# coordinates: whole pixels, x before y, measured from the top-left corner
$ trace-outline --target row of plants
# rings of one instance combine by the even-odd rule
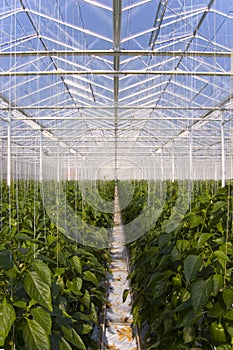
[[[195,350],[199,349],[214,350],[233,349],[233,248],[232,244],[233,196],[233,185],[230,181],[223,189],[218,182],[210,181],[198,181],[185,184],[183,192],[180,188],[181,184],[177,182],[167,182],[161,214],[153,228],[138,240],[128,245],[131,269],[129,277],[134,298],[132,309],[135,324],[139,327],[143,348],[148,350],[157,349],[190,349]],[[136,199],[123,211],[123,220],[126,222],[134,219],[134,204],[138,208],[139,195],[135,194]],[[143,193],[143,188],[148,190],[148,184],[138,183],[137,189]],[[145,197],[142,196],[141,209],[145,206]]]
[[[106,296],[105,283],[110,257],[108,250],[92,248],[82,245],[66,235],[65,228],[57,226],[46,212],[43,200],[45,187],[35,181],[17,181],[12,183],[10,189],[3,180],[0,186],[0,336],[0,347],[6,350],[15,349],[42,350],[57,349],[61,350],[80,349],[98,349],[99,336],[98,327],[101,310]],[[112,224],[112,214],[100,213],[95,211],[83,201],[77,182],[64,182],[59,184],[66,195],[68,205],[81,215],[85,212],[91,213],[89,220],[90,225],[98,224],[106,227]],[[112,198],[113,186],[106,183],[105,196]],[[54,207],[54,215],[56,215],[56,207]],[[88,222],[87,214],[84,219]],[[65,219],[69,222],[69,217]],[[101,185],[104,190],[104,184]]]

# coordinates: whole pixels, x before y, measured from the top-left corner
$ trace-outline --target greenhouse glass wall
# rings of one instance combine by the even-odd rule
[[[0,297],[0,348],[7,350],[85,349],[89,350],[118,349],[201,349],[220,350],[233,348],[233,247],[232,243],[233,193],[233,4],[231,0],[1,0],[0,21]]]

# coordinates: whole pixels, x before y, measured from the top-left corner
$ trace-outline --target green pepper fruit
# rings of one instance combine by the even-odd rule
[[[226,337],[224,328],[220,322],[215,321],[211,323],[210,328],[210,332],[212,337],[215,342],[222,343],[226,342]]]
[[[173,308],[177,308],[176,307],[180,299],[180,296],[179,295],[174,293],[171,298],[171,305]]]
[[[173,287],[177,290],[179,290],[181,288],[182,284],[182,280],[180,275],[175,275],[174,277],[173,275],[172,281]]]

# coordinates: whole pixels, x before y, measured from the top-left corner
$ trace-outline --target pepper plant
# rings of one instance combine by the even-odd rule
[[[0,250],[0,346],[6,350],[21,349],[36,350],[63,349],[98,349],[98,337],[94,338],[93,333],[97,328],[102,307],[106,297],[105,282],[110,256],[107,250],[100,250],[79,245],[64,235],[64,231],[52,223],[46,215],[37,184],[31,181],[20,181],[12,184],[10,191],[4,182],[1,185],[1,217]],[[66,184],[67,195],[77,190],[76,184],[70,182]],[[81,200],[75,204],[80,211]],[[107,220],[105,216],[100,220]],[[77,192],[77,198],[81,195]]]
[[[139,326],[144,348],[149,350],[156,349],[231,349],[233,336],[233,281],[232,210],[232,183],[221,189],[217,182],[193,182],[193,192],[189,208],[185,213],[174,206],[177,201],[178,183],[168,183],[166,199],[163,207],[163,211],[155,226],[145,235],[129,245],[131,270],[129,277],[134,297],[132,309],[135,323]]]

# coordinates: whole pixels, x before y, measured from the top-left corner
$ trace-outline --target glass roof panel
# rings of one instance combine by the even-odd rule
[[[90,156],[100,165],[101,159],[114,151],[118,156],[118,162],[126,156],[133,161],[144,154],[146,158],[166,154],[165,150],[169,149],[167,156],[171,156],[170,148],[174,147],[178,158],[182,154],[190,155],[190,144],[194,155],[211,159],[221,156],[221,122],[224,121],[224,135],[228,143],[231,136],[232,102],[232,42],[233,12],[232,1],[206,0],[113,0],[2,0],[0,14],[0,120],[1,136],[5,141],[10,124],[12,141],[16,147],[23,145],[25,157],[35,155],[34,159],[39,159],[41,144],[55,153],[55,144],[60,144],[61,153],[67,154],[72,147],[73,154]]]

